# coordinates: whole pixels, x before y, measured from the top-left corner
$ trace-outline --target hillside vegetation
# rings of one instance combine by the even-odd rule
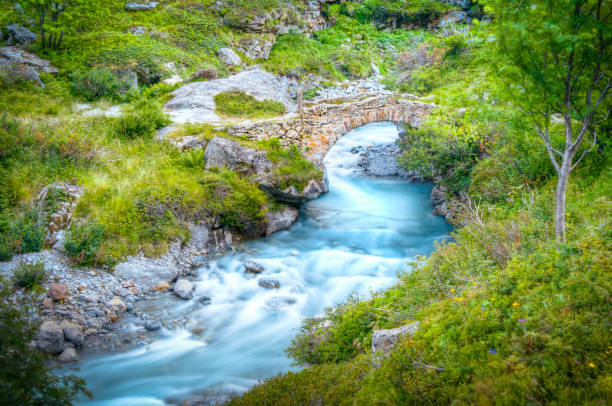
[[[457,6],[437,1],[368,0],[327,3],[323,11],[331,27],[309,34],[292,30],[278,37],[267,61],[243,57],[246,65],[260,64],[265,70],[302,79],[317,74],[319,81],[304,92],[313,96],[318,87],[369,76],[376,63],[389,90],[431,97],[438,107],[418,128],[407,128],[400,164],[442,184],[451,198],[465,202],[461,226],[427,258],[415,258],[412,272],[398,275],[397,284],[368,298],[352,296],[315,319],[305,320],[286,352],[303,370],[274,376],[228,403],[232,405],[392,405],[397,404],[596,405],[612,403],[612,265],[612,189],[610,99],[605,97],[601,117],[589,127],[598,135],[593,144],[585,140],[576,157],[589,150],[571,175],[567,190],[564,239],[556,235],[555,200],[558,174],[534,125],[524,111],[524,94],[503,84],[502,76],[517,73],[494,58],[496,1],[486,1],[493,9],[473,5],[468,11],[472,23],[432,29],[429,25]],[[228,169],[206,169],[202,151],[181,152],[172,144],[155,139],[155,132],[170,122],[161,107],[177,86],[160,82],[175,73],[194,81],[226,76],[243,67],[228,67],[218,59],[218,50],[252,34],[245,28],[258,14],[284,10],[267,22],[269,29],[279,22],[300,26],[299,12],[307,2],[274,0],[165,1],[152,11],[125,11],[123,2],[110,1],[96,11],[81,2],[59,49],[32,44],[29,49],[59,68],[58,75],[41,74],[45,87],[0,75],[0,260],[45,248],[47,217],[62,195],[40,204],[37,197],[43,187],[59,180],[83,186],[66,247],[76,265],[108,267],[139,251],[154,257],[167,252],[169,241],[190,239],[187,223],[211,220],[245,237],[259,236],[265,228],[267,211],[277,209],[277,203],[248,178]],[[282,163],[276,174],[280,185],[300,187],[321,174],[296,148],[282,149],[278,140],[256,143],[236,138],[206,125],[183,125],[176,130],[176,136],[193,135],[205,141],[219,135],[268,152],[268,157]],[[218,112],[233,117],[269,117],[284,113],[284,107],[234,93],[218,95]],[[373,330],[399,327],[418,320],[417,333],[405,337],[385,358],[371,352]],[[567,123],[547,115],[547,129],[553,149],[563,149]],[[82,102],[101,109],[122,102],[123,114],[118,117],[85,116],[78,111]],[[0,27],[27,19],[9,2],[0,3]],[[599,28],[609,56],[610,21]],[[80,381],[61,390],[71,395],[83,387]],[[134,72],[138,86],[133,86],[120,72]],[[145,27],[144,35],[130,34],[131,27]],[[571,9],[569,1],[558,1],[558,9]],[[609,76],[609,61],[600,71]],[[554,79],[554,93],[563,87]],[[579,124],[577,113],[567,120]]]

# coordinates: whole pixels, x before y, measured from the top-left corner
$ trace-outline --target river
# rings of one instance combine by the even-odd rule
[[[344,301],[351,293],[367,296],[394,283],[397,271],[409,271],[408,260],[417,255],[426,255],[432,251],[434,242],[448,237],[451,228],[442,217],[432,216],[429,196],[432,185],[411,183],[399,178],[375,178],[364,176],[358,169],[359,156],[350,152],[352,147],[393,143],[397,138],[396,127],[390,123],[375,123],[356,129],[345,136],[330,150],[325,160],[330,186],[330,193],[304,205],[297,223],[289,230],[240,245],[236,250],[211,259],[208,265],[198,270],[194,300],[184,301],[169,294],[160,298],[136,303],[135,310],[157,320],[175,320],[173,328],[162,328],[150,344],[125,352],[109,354],[84,354],[78,375],[85,378],[94,396],[93,400],[82,400],[79,404],[100,406],[165,405],[169,399],[178,399],[213,388],[222,391],[244,391],[261,380],[292,368],[284,351],[304,318],[321,314],[325,308]],[[266,267],[261,275],[246,275],[242,264],[248,258]],[[279,280],[280,289],[266,289],[257,285],[260,277]],[[203,296],[209,296],[212,304],[202,305],[198,300]]]

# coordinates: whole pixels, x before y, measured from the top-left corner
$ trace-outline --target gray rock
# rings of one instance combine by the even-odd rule
[[[118,314],[122,314],[126,312],[127,310],[127,305],[118,297],[116,296],[108,302],[108,306],[111,307],[109,308]]]
[[[287,206],[279,211],[269,210],[266,214],[267,221],[266,236],[270,235],[278,231],[289,229],[297,220],[299,216],[299,209],[289,206]]]
[[[371,64],[371,71],[373,76],[380,76],[381,73],[380,70],[377,65],[373,62]]]
[[[215,111],[214,95],[228,91],[241,91],[251,95],[260,100],[273,100],[283,103],[289,113],[297,111],[297,107],[292,99],[290,91],[284,80],[277,76],[258,68],[244,71],[226,78],[189,83],[172,92],[173,98],[165,106],[174,122],[179,123],[192,122],[196,123],[209,122],[218,122],[222,121]]]
[[[152,2],[141,3],[133,2],[129,2],[125,4],[125,9],[129,11],[137,11],[152,10],[156,8],[159,3],[154,1]]]
[[[377,330],[373,332],[372,339],[372,352],[375,353],[380,351],[384,354],[390,353],[396,343],[405,337],[414,335],[419,325],[419,321],[393,329]]]
[[[218,52],[219,59],[226,65],[230,67],[237,66],[241,64],[242,60],[235,51],[230,48],[221,48]]]
[[[72,363],[77,362],[79,361],[79,357],[75,349],[73,348],[66,348],[60,355],[58,358],[59,361],[63,363]]]
[[[85,340],[85,336],[83,334],[81,325],[71,322],[65,320],[61,322],[65,339],[71,342],[78,347],[82,346]]]
[[[146,323],[145,321],[144,328],[148,331],[156,331],[161,329],[161,325],[160,322],[156,321],[147,321]]]
[[[367,175],[376,176],[399,176],[407,178],[412,178],[419,177],[417,172],[408,172],[400,167],[398,160],[402,153],[401,148],[395,144],[385,144],[369,147],[362,151],[360,161],[358,165],[362,168]]]
[[[311,179],[304,188],[304,189],[300,191],[293,185],[284,189],[279,189],[275,184],[273,180],[269,178],[262,179],[259,183],[260,189],[267,191],[276,201],[294,205],[299,205],[311,200],[315,199],[321,195],[330,191],[325,177],[321,179]]]
[[[133,26],[128,28],[128,32],[133,35],[137,36],[141,36],[147,33],[147,28],[143,26]]]
[[[246,272],[253,273],[257,274],[262,272],[266,269],[263,266],[255,262],[250,260],[247,260],[243,262],[243,266],[244,266]]]
[[[180,279],[176,281],[174,286],[173,291],[176,295],[183,299],[191,299],[193,296],[193,291],[195,287],[191,282],[185,279]]]
[[[270,52],[276,41],[276,37],[273,35],[252,35],[240,39],[240,40],[237,46],[248,58],[255,59],[268,59]]]
[[[258,282],[259,286],[260,286],[267,289],[276,289],[280,287],[280,283],[278,280],[265,278],[264,279],[260,279]]]
[[[60,354],[64,349],[64,335],[63,328],[60,322],[56,321],[45,321],[41,326],[37,336],[36,347],[42,351],[49,354]]]
[[[23,45],[28,45],[36,41],[38,37],[38,35],[26,28],[18,24],[9,24],[6,28],[8,35],[7,45],[12,45],[16,44]]]
[[[212,299],[208,296],[202,296],[202,297],[198,299],[198,302],[203,305],[209,305],[212,303]]]
[[[245,174],[251,174],[255,173],[262,174],[271,172],[274,166],[272,162],[267,157],[267,152],[243,146],[236,142],[223,137],[215,136],[207,145],[205,152],[206,170],[214,167],[230,169]]]
[[[13,46],[0,47],[0,75],[5,76],[11,79],[23,78],[27,80],[31,81],[44,88],[44,85],[39,76],[39,72],[54,74],[58,72],[57,68],[53,67],[48,60],[42,59],[35,55]]]

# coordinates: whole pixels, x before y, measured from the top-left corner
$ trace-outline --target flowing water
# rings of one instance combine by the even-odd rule
[[[289,230],[243,244],[234,251],[212,259],[207,267],[199,269],[194,298],[188,302],[168,295],[161,298],[137,303],[136,309],[157,319],[176,320],[179,327],[160,330],[151,344],[128,352],[84,356],[79,374],[86,379],[95,399],[83,401],[82,405],[164,405],[167,399],[186,397],[189,393],[214,388],[239,392],[247,389],[259,380],[292,368],[284,352],[303,318],[321,314],[325,308],[343,301],[353,292],[365,296],[394,283],[398,270],[409,270],[408,260],[417,255],[427,255],[433,248],[433,243],[448,236],[451,227],[441,218],[431,215],[430,185],[408,183],[400,178],[370,178],[357,171],[358,155],[349,152],[353,147],[393,143],[397,137],[395,125],[388,123],[378,123],[362,127],[344,136],[330,151],[325,159],[330,187],[329,193],[303,206],[298,222]],[[247,258],[262,264],[267,271],[259,275],[246,275],[242,264]],[[257,284],[261,277],[280,281],[280,289],[264,289]],[[204,306],[197,301],[203,296],[211,296],[212,304]]]

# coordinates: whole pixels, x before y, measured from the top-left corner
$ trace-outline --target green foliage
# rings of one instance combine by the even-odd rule
[[[120,2],[112,0],[96,0],[92,1],[88,0],[68,0],[61,2],[57,2],[49,0],[24,0],[21,4],[22,8],[38,23],[38,27],[42,48],[60,49],[63,44],[64,36],[72,33],[79,28],[86,26],[86,22],[90,19],[107,17],[117,6]]]
[[[268,159],[274,163],[279,164],[272,175],[277,186],[283,189],[294,185],[301,192],[311,179],[321,179],[323,175],[321,171],[315,167],[313,163],[305,158],[296,146],[292,145],[286,149],[282,148],[279,138],[269,138],[271,139],[259,141],[258,146],[268,150]]]
[[[10,291],[5,281],[1,281],[0,294],[0,356],[0,404],[7,405],[40,406],[47,405],[70,406],[77,396],[81,394],[90,394],[86,389],[84,380],[73,375],[56,375],[46,363],[43,354],[30,346],[30,342],[34,340],[37,330],[37,323],[29,316],[33,311],[33,305],[24,299],[15,303]]]
[[[146,98],[142,98],[133,103],[132,109],[118,118],[115,123],[113,130],[114,135],[120,138],[128,139],[149,138],[155,134],[155,131],[166,126],[170,122],[166,115],[157,103]]]
[[[444,177],[444,183],[456,193],[467,189],[470,183],[470,174],[482,150],[484,140],[480,139],[470,124],[469,117],[465,117],[460,113],[446,112],[446,115],[439,120],[431,120],[416,128],[406,126],[406,136],[402,141],[404,152],[400,159],[400,163],[405,170],[416,170],[429,179],[438,176]]]
[[[196,148],[188,151],[182,154],[181,159],[181,164],[188,168],[195,168],[204,169],[206,165],[204,149],[200,148]]]
[[[43,247],[45,234],[44,217],[37,208],[27,207],[22,212],[15,214],[10,214],[7,210],[0,218],[0,260],[10,260],[14,254],[34,252],[40,251]]]
[[[46,274],[45,269],[43,263],[38,263],[30,264],[22,263],[14,270],[13,277],[13,284],[18,287],[22,287],[28,289],[26,290],[31,290],[35,287],[40,285],[44,282],[46,278]]]
[[[286,108],[282,103],[271,100],[265,100],[261,101],[252,96],[240,91],[229,91],[217,94],[214,98],[216,106],[216,111],[221,114],[232,117],[259,118],[273,117],[282,115],[286,113]]]
[[[106,98],[112,100],[121,100],[122,96],[131,88],[131,83],[125,80],[120,79],[111,69],[94,69],[87,72],[75,72],[72,76],[72,90],[75,95],[91,101],[101,98]]]
[[[74,223],[66,233],[64,247],[68,255],[76,264],[86,266],[99,264],[101,261],[99,253],[100,246],[105,234],[105,228],[100,224],[90,222],[88,223]]]

